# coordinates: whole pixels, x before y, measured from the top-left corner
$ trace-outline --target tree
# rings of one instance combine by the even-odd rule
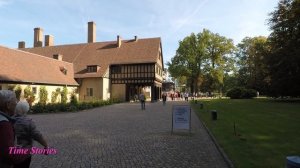
[[[233,64],[232,66],[233,61],[231,57],[230,56],[233,52],[235,49],[235,47],[232,40],[218,34],[215,34],[208,31],[206,31],[208,38],[207,45],[207,49],[209,58],[208,63],[208,71],[207,71],[210,77],[208,79],[212,80],[209,82],[211,87],[209,91],[219,91],[220,94],[223,87],[224,83],[224,73],[227,73],[233,70]]]
[[[179,42],[179,47],[176,52],[176,55],[167,64],[169,67],[169,71],[172,77],[177,78],[184,76],[187,80],[186,82],[190,87],[191,92],[198,92],[199,86],[204,91],[210,91],[219,90],[222,88],[223,82],[224,71],[229,71],[228,68],[233,66],[226,66],[233,61],[228,58],[229,54],[233,51],[234,47],[232,40],[226,38],[217,34],[213,33],[205,29],[196,35],[193,33]]]
[[[29,104],[31,108],[34,101],[35,101],[35,97],[34,94],[31,89],[30,85],[27,85],[25,89],[24,90],[24,97]]]
[[[44,106],[47,102],[48,98],[48,92],[45,86],[41,86],[39,90],[39,103],[44,104]]]
[[[66,86],[64,86],[62,91],[61,94],[61,103],[66,104],[68,99],[67,97],[68,93],[68,90]]]
[[[203,64],[206,56],[205,51],[205,44],[198,33],[197,37],[193,32],[191,35],[185,38],[181,41],[179,43],[179,47],[176,52],[176,54],[171,60],[171,62],[166,63],[169,67],[169,71],[172,77],[177,78],[185,77],[189,82],[186,83],[190,86],[192,92],[198,91],[198,87],[199,78],[202,72]]]
[[[20,85],[16,85],[18,86],[15,86],[14,91],[16,95],[17,100],[19,101],[21,96],[22,90],[22,89]]]
[[[265,63],[265,58],[269,51],[269,48],[267,44],[267,38],[262,36],[258,36],[260,37],[252,37],[254,38],[247,37],[242,40],[242,42],[237,45],[237,49],[236,56],[238,69],[237,80],[239,86],[241,87],[245,87],[249,89],[253,89],[257,90],[262,93],[265,94],[269,85],[269,79],[266,62]]]
[[[272,31],[269,38],[270,50],[271,51],[266,60],[268,64],[268,68],[270,76],[270,86],[271,90],[270,95],[275,96],[291,96],[295,97],[300,95],[300,41],[300,0],[283,0],[278,3],[278,6],[276,10],[270,14],[269,24]]]
[[[51,96],[51,103],[56,103],[57,101],[57,99],[60,93],[60,88],[56,88],[56,90],[54,91],[52,91]]]

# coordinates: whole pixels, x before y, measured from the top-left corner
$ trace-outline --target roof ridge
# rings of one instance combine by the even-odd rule
[[[28,54],[33,55],[44,58],[49,59],[55,61],[59,61],[57,60],[56,59],[41,55],[26,51],[20,50],[19,49],[11,48],[4,46],[0,45],[0,47],[1,47],[12,50],[18,52],[22,52]],[[60,61],[68,64],[74,64],[69,62],[64,61]]]
[[[91,43],[82,43],[66,44],[57,45],[49,46],[45,46],[41,48],[52,47],[58,47],[67,46],[82,45],[88,45],[98,43],[108,43],[115,42],[118,40],[113,40],[115,41],[102,41]],[[143,40],[154,39],[161,39],[161,37],[152,37],[150,38],[139,38],[139,40]],[[134,39],[122,39],[122,41],[131,41]],[[32,47],[30,48],[24,48],[27,49],[33,49],[38,47]]]

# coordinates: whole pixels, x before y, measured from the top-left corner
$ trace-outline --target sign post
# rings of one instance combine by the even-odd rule
[[[189,133],[191,133],[191,107],[187,105],[174,105],[172,109],[172,132],[171,132],[173,135],[174,130],[189,130]]]

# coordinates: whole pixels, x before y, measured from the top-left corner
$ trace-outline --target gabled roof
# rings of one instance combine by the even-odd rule
[[[121,47],[118,47],[116,41],[101,42],[66,45],[51,46],[43,47],[27,48],[22,50],[42,55],[49,57],[53,57],[53,54],[63,54],[63,60],[74,64],[75,78],[98,77],[103,77],[107,71],[110,65],[115,64],[124,64],[147,63],[156,63],[159,53],[159,49],[161,46],[161,42],[160,38],[146,38],[148,39],[128,40],[122,40]],[[87,73],[86,69],[88,65],[99,65],[100,67],[99,71],[94,73]]]
[[[78,83],[74,79],[73,65],[74,64],[62,61],[27,52],[0,46],[0,82],[6,82],[36,84],[62,85],[78,86]],[[65,70],[66,74],[63,73]]]

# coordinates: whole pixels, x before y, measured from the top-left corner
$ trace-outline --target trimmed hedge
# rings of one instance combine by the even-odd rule
[[[248,89],[240,87],[235,87],[237,88],[230,89],[227,93],[227,97],[230,97],[232,99],[249,99],[257,96],[257,91],[256,91],[253,89]]]
[[[54,103],[44,104],[38,103],[33,106],[32,106],[31,110],[33,114],[42,113],[47,113],[66,112],[73,112],[82,110],[89,109],[102,106],[109,105],[116,103],[120,103],[120,101],[116,99],[112,99],[108,100],[97,100],[89,102],[81,102],[63,103]]]

